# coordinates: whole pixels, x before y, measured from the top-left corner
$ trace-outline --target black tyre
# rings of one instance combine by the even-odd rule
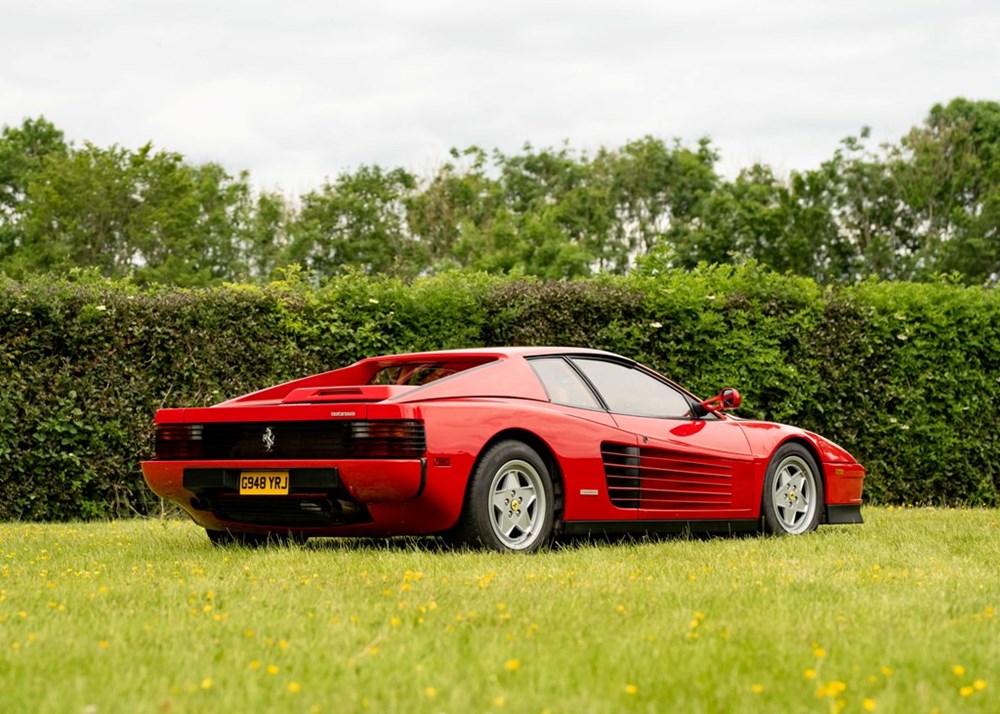
[[[763,509],[766,528],[770,533],[795,535],[813,531],[820,522],[824,501],[823,483],[819,469],[813,457],[805,447],[795,442],[780,447],[772,457],[764,480]]]
[[[471,477],[462,515],[454,533],[457,540],[466,545],[483,547],[499,551],[533,552],[547,544],[553,533],[555,501],[551,477],[545,463],[533,449],[521,442],[512,440],[498,443],[488,449],[480,459]]]

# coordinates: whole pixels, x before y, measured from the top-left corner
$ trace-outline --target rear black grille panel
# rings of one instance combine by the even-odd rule
[[[238,460],[408,458],[420,458],[427,449],[423,422],[413,420],[368,421],[348,421],[245,423],[209,423],[194,425],[157,424],[156,445],[156,458],[166,460]]]

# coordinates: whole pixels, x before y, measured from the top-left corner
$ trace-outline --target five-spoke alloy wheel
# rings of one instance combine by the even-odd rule
[[[467,544],[484,546],[496,550],[530,552],[542,547],[551,537],[554,520],[554,501],[552,481],[547,466],[533,449],[520,441],[503,441],[492,446],[481,458],[472,476],[466,502],[456,532],[459,540]]]
[[[771,459],[764,481],[763,506],[765,524],[769,532],[780,534],[801,534],[814,530],[820,522],[823,505],[823,485],[819,470],[814,459],[806,448],[795,442],[780,447]]]

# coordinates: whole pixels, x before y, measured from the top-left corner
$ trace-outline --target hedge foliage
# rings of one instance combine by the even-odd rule
[[[848,448],[870,470],[865,492],[872,503],[1000,505],[1000,298],[995,290],[950,285],[872,282],[852,287],[822,289],[809,279],[774,274],[751,265],[573,282],[551,282],[451,273],[407,283],[358,275],[340,276],[316,290],[294,276],[266,287],[231,286],[201,290],[145,289],[83,275],[60,280],[0,281],[0,519],[57,520],[146,514],[160,507],[143,483],[139,463],[152,452],[152,418],[157,407],[206,404],[379,353],[502,344],[556,344],[602,348],[637,358],[705,396],[732,385],[744,394],[743,416],[785,421],[822,433]]]

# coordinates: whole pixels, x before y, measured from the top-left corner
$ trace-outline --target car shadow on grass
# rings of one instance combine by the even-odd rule
[[[310,538],[306,543],[290,544],[281,544],[285,547],[299,547],[314,551],[332,551],[355,552],[375,551],[399,553],[406,552],[437,554],[459,554],[496,552],[482,548],[455,543],[446,537],[438,536],[400,536],[380,538],[348,538],[324,537]],[[560,536],[539,551],[546,552],[572,551],[590,548],[631,546],[656,543],[722,540],[735,540],[765,537],[762,532],[710,533],[682,531],[675,533],[595,533],[584,535]],[[502,554],[518,555],[511,552]]]

